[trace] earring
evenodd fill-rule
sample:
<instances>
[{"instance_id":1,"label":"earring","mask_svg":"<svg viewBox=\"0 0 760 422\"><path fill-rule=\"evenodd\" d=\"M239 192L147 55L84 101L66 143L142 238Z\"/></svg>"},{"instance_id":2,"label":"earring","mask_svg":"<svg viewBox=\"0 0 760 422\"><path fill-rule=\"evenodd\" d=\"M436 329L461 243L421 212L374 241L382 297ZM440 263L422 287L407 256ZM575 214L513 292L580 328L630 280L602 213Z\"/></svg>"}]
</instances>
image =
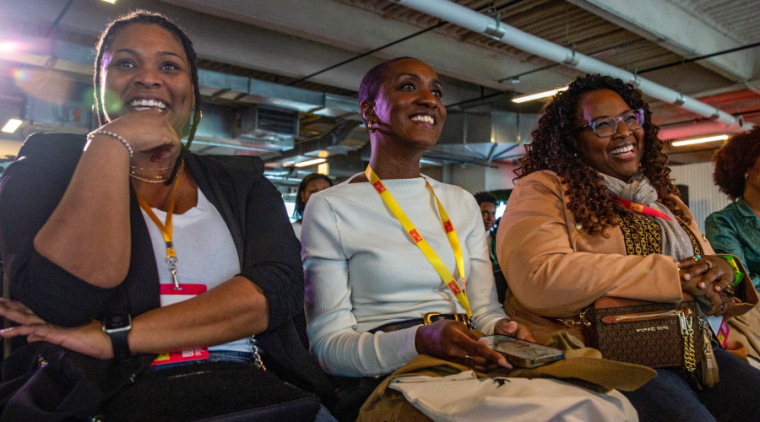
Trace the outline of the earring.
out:
<instances>
[{"instance_id":1,"label":"earring","mask_svg":"<svg viewBox=\"0 0 760 422\"><path fill-rule=\"evenodd\" d=\"M370 133L374 133L377 129L373 121L369 121L368 123L367 121L367 128Z\"/></svg>"}]
</instances>

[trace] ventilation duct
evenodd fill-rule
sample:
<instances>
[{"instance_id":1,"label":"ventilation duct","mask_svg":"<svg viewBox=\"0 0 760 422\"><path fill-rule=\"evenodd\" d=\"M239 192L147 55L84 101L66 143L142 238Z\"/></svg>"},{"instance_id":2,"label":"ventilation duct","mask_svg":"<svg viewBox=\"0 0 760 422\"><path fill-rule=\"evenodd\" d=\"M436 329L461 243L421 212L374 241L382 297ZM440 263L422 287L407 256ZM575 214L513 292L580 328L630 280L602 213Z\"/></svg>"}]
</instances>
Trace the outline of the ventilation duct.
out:
<instances>
[{"instance_id":1,"label":"ventilation duct","mask_svg":"<svg viewBox=\"0 0 760 422\"><path fill-rule=\"evenodd\" d=\"M510 151L517 153L518 146L531 142L531 132L536 127L539 116L535 114L516 113L495 111L487 112L452 112L448 114L440 139L431 152L441 154L443 160L448 155L455 155L484 160L488 162L511 157ZM523 148L518 148L521 153Z\"/></svg>"},{"instance_id":2,"label":"ventilation duct","mask_svg":"<svg viewBox=\"0 0 760 422\"><path fill-rule=\"evenodd\" d=\"M632 73L527 33L461 5L445 0L391 0L394 2L412 9L454 24L469 30L486 35L498 41L534 55L587 72L609 75L634 84L646 94L661 101L676 105L697 114L720 122L726 125L737 127L741 124L734 116L712 106L650 81Z\"/></svg>"}]
</instances>

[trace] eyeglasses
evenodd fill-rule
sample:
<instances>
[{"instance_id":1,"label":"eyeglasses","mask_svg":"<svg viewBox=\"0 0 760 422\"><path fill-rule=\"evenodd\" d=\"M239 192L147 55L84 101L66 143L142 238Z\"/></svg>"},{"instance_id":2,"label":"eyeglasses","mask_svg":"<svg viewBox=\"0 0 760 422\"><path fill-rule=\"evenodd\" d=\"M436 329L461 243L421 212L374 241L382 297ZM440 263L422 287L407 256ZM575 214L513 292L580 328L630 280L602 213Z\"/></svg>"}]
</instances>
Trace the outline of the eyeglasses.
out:
<instances>
[{"instance_id":1,"label":"eyeglasses","mask_svg":"<svg viewBox=\"0 0 760 422\"><path fill-rule=\"evenodd\" d=\"M582 130L590 126L595 134L599 137L607 137L611 136L617 132L619 122L624 122L628 129L633 130L641 128L645 120L643 109L638 109L636 110L629 110L616 118L612 117L601 117L594 120L581 127L577 128L578 131Z\"/></svg>"}]
</instances>

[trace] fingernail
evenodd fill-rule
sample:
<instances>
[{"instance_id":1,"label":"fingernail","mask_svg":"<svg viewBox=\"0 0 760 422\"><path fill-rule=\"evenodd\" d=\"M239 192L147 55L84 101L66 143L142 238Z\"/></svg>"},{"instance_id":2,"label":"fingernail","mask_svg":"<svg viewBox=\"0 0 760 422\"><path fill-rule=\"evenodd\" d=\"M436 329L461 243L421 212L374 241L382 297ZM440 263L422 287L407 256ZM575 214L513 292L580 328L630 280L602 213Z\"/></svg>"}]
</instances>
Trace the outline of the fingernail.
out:
<instances>
[{"instance_id":1,"label":"fingernail","mask_svg":"<svg viewBox=\"0 0 760 422\"><path fill-rule=\"evenodd\" d=\"M512 368L511 367L506 359L506 358L503 357L498 360L498 364L503 367L510 368Z\"/></svg>"},{"instance_id":2,"label":"fingernail","mask_svg":"<svg viewBox=\"0 0 760 422\"><path fill-rule=\"evenodd\" d=\"M686 280L690 280L691 279L691 275L690 274L686 274L682 277Z\"/></svg>"}]
</instances>

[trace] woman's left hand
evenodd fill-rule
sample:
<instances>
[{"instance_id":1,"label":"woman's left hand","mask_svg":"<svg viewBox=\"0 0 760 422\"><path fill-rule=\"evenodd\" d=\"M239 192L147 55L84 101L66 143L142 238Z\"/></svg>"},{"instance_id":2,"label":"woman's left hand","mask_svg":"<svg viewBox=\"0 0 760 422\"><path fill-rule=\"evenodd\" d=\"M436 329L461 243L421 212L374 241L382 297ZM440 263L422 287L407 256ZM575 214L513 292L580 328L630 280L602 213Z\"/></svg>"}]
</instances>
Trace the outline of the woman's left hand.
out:
<instances>
[{"instance_id":1,"label":"woman's left hand","mask_svg":"<svg viewBox=\"0 0 760 422\"><path fill-rule=\"evenodd\" d=\"M687 258L677 262L682 282L688 282L696 279L701 276L702 278L698 284L698 288L712 290L716 292L722 292L728 285L732 284L735 278L733 270L726 260L716 255L707 255L698 260L691 258ZM707 288L712 285L711 289Z\"/></svg>"},{"instance_id":2,"label":"woman's left hand","mask_svg":"<svg viewBox=\"0 0 760 422\"><path fill-rule=\"evenodd\" d=\"M9 338L26 335L29 342L44 341L62 346L67 349L100 359L109 359L113 357L113 350L110 339L107 334L102 331L102 323L94 320L90 323L80 327L66 328L60 327L47 323L38 317L29 308L17 301L2 299L0 303L0 316L20 324L0 331L0 337Z\"/></svg>"},{"instance_id":3,"label":"woman's left hand","mask_svg":"<svg viewBox=\"0 0 760 422\"><path fill-rule=\"evenodd\" d=\"M527 327L509 319L505 318L498 321L497 322L494 328L494 334L504 335L533 342L536 342L530 331Z\"/></svg>"},{"instance_id":4,"label":"woman's left hand","mask_svg":"<svg viewBox=\"0 0 760 422\"><path fill-rule=\"evenodd\" d=\"M709 299L713 306L706 312L706 315L711 316L720 316L728 312L735 303L733 297L721 292L717 292L712 289L707 289L705 296Z\"/></svg>"}]
</instances>

